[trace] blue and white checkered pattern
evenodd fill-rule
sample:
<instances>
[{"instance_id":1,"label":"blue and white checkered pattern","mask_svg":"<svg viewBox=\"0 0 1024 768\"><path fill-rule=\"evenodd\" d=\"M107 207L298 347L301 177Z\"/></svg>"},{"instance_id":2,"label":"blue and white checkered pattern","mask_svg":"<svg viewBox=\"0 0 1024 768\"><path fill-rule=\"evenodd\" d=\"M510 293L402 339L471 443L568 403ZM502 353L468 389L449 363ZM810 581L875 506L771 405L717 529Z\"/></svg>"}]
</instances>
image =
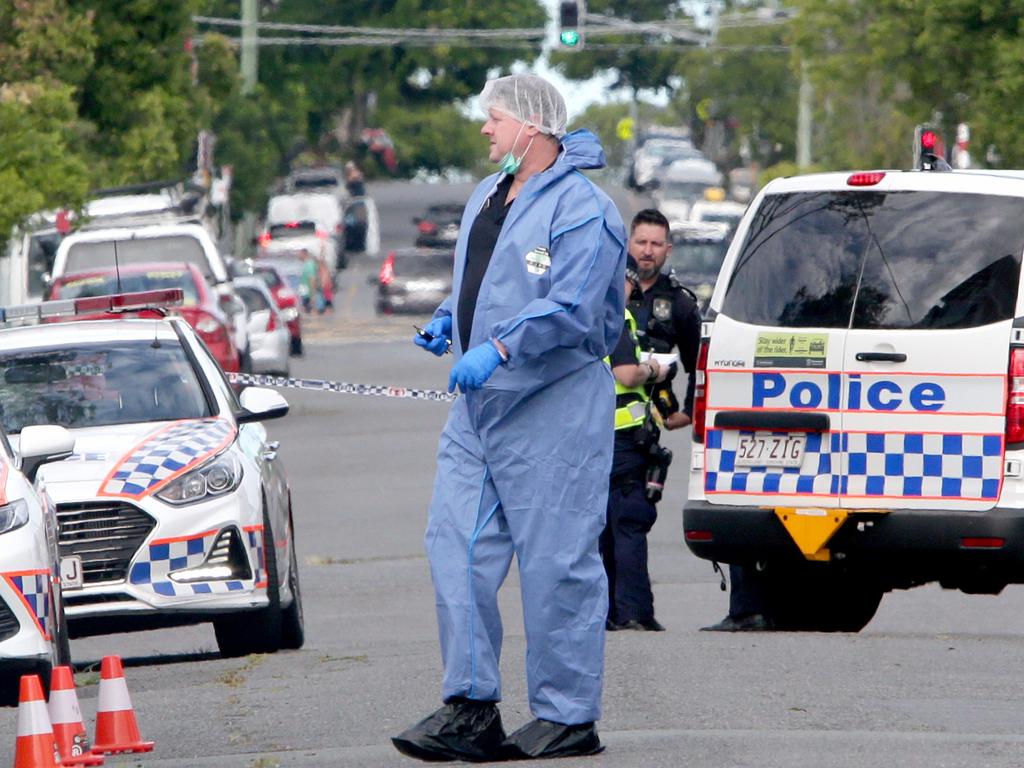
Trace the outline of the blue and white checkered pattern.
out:
<instances>
[{"instance_id":1,"label":"blue and white checkered pattern","mask_svg":"<svg viewBox=\"0 0 1024 768\"><path fill-rule=\"evenodd\" d=\"M246 528L246 532L250 551L253 555L252 560L254 564L254 581L257 586L264 586L266 582L264 539L264 530L262 526L255 526L250 528Z\"/></svg>"},{"instance_id":2,"label":"blue and white checkered pattern","mask_svg":"<svg viewBox=\"0 0 1024 768\"><path fill-rule=\"evenodd\" d=\"M154 593L165 597L188 596L199 594L218 594L238 591L245 588L245 584L240 580L214 581L186 584L173 581L167 576L170 572L200 566L205 560L207 553L220 531L211 530L190 538L156 540L149 544L146 552L140 555L132 567L129 576L130 583L138 587L151 589Z\"/></svg>"},{"instance_id":3,"label":"blue and white checkered pattern","mask_svg":"<svg viewBox=\"0 0 1024 768\"><path fill-rule=\"evenodd\" d=\"M49 639L50 626L50 609L49 574L46 570L41 572L9 576L9 582L22 596L33 613L44 639Z\"/></svg>"},{"instance_id":4,"label":"blue and white checkered pattern","mask_svg":"<svg viewBox=\"0 0 1024 768\"><path fill-rule=\"evenodd\" d=\"M843 447L847 452L848 472L841 484L841 493L845 495L973 499L994 500L998 498L1003 470L1003 435L971 434L850 433L844 436Z\"/></svg>"},{"instance_id":5,"label":"blue and white checkered pattern","mask_svg":"<svg viewBox=\"0 0 1024 768\"><path fill-rule=\"evenodd\" d=\"M706 437L705 492L712 493L799 495L992 500L998 499L1002 474L1003 436L999 434L979 435L904 433L811 433L807 436L802 467L735 467L739 434L754 434L748 431L709 430ZM847 472L843 475L841 459L845 451Z\"/></svg>"},{"instance_id":6,"label":"blue and white checkered pattern","mask_svg":"<svg viewBox=\"0 0 1024 768\"><path fill-rule=\"evenodd\" d=\"M225 420L193 420L178 423L169 428L156 432L120 461L99 491L100 496L122 496L138 498L152 491L157 486L200 463L222 447L229 436L233 434L235 428Z\"/></svg>"}]
</instances>

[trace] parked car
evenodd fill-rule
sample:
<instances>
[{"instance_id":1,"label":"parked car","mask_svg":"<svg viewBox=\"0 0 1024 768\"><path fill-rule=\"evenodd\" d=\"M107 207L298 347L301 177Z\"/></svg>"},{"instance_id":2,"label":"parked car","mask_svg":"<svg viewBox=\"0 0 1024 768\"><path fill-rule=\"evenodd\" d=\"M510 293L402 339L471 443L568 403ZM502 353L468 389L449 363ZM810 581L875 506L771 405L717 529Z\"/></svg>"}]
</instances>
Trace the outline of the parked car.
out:
<instances>
[{"instance_id":1,"label":"parked car","mask_svg":"<svg viewBox=\"0 0 1024 768\"><path fill-rule=\"evenodd\" d=\"M454 256L453 251L448 249L431 249L413 248L390 252L382 263L377 280L378 286L377 313L389 314L404 312L418 313L432 312L451 291Z\"/></svg>"},{"instance_id":2,"label":"parked car","mask_svg":"<svg viewBox=\"0 0 1024 768\"><path fill-rule=\"evenodd\" d=\"M182 316L200 337L223 369L234 372L241 370L244 351L236 348L234 322L244 321L244 317L230 316L223 311L221 304L194 263L158 263L129 264L117 269L106 268L63 275L53 283L49 296L50 300L88 298L120 293L180 288L184 294L183 304L174 311ZM115 316L107 312L75 319L110 319Z\"/></svg>"},{"instance_id":3,"label":"parked car","mask_svg":"<svg viewBox=\"0 0 1024 768\"><path fill-rule=\"evenodd\" d=\"M329 193L341 198L347 197L343 170L332 166L321 166L294 170L285 180L284 188L288 194L305 193Z\"/></svg>"},{"instance_id":4,"label":"parked car","mask_svg":"<svg viewBox=\"0 0 1024 768\"><path fill-rule=\"evenodd\" d=\"M271 240L279 235L284 237L287 233L274 227L293 225L302 226L302 222L311 222L313 226L312 234L316 234L326 243L330 244L330 253L325 255L332 270L344 268L347 262L344 255L344 207L342 201L331 193L302 193L274 196L269 201L265 219L267 230Z\"/></svg>"},{"instance_id":5,"label":"parked car","mask_svg":"<svg viewBox=\"0 0 1024 768\"><path fill-rule=\"evenodd\" d=\"M246 277L253 276L262 280L268 287L288 327L290 338L290 351L293 356L303 354L301 328L301 315L297 287L301 274L301 264L296 260L294 265L284 263L280 260L262 259L258 261L251 259L233 262L232 275L236 277ZM294 274L294 281L287 277L288 273Z\"/></svg>"},{"instance_id":6,"label":"parked car","mask_svg":"<svg viewBox=\"0 0 1024 768\"><path fill-rule=\"evenodd\" d=\"M694 292L702 312L706 307L711 296L722 264L730 244L732 231L728 224L720 222L686 222L671 229L672 249L669 256L668 265L682 284Z\"/></svg>"},{"instance_id":7,"label":"parked car","mask_svg":"<svg viewBox=\"0 0 1024 768\"><path fill-rule=\"evenodd\" d=\"M65 428L47 424L49 418L40 418L40 425L23 427L14 445L0 425L0 705L9 706L17 703L18 677L23 674L38 674L47 686L53 666L71 664L69 634L61 585L61 568L57 542L56 510L50 497L35 484L36 475L42 464L67 458L74 450L75 440ZM0 388L8 387L6 370Z\"/></svg>"},{"instance_id":8,"label":"parked car","mask_svg":"<svg viewBox=\"0 0 1024 768\"><path fill-rule=\"evenodd\" d=\"M231 287L225 260L207 230L200 224L156 224L133 227L123 227L77 232L65 237L57 249L52 276L55 281L65 274L96 269L109 269L133 264L176 263L187 262L197 266L205 279L213 288L222 311L232 320L233 342L242 355L242 368L246 368L246 351L248 347L245 323L236 321L245 309Z\"/></svg>"},{"instance_id":9,"label":"parked car","mask_svg":"<svg viewBox=\"0 0 1024 768\"><path fill-rule=\"evenodd\" d=\"M415 241L415 246L428 247L453 247L457 239L464 209L464 204L449 203L430 205L422 216L414 217L413 222L417 228L417 235Z\"/></svg>"},{"instance_id":10,"label":"parked car","mask_svg":"<svg viewBox=\"0 0 1024 768\"><path fill-rule=\"evenodd\" d=\"M347 266L347 258L337 250L337 241L310 220L299 220L269 225L258 238L258 258L274 257L280 254L296 254L303 249L330 265L332 273Z\"/></svg>"},{"instance_id":11,"label":"parked car","mask_svg":"<svg viewBox=\"0 0 1024 768\"><path fill-rule=\"evenodd\" d=\"M266 283L258 277L239 277L234 280L235 288L247 309L248 334L250 342L250 354L251 370L256 373L274 373L289 376L290 334L283 315Z\"/></svg>"},{"instance_id":12,"label":"parked car","mask_svg":"<svg viewBox=\"0 0 1024 768\"><path fill-rule=\"evenodd\" d=\"M221 654L231 656L302 647L304 634L290 491L276 441L270 440L262 421L287 414L287 402L275 391L248 386L238 398L200 339L181 317L53 323L0 330L0 397L3 425L9 434L29 438L26 427L42 418L66 428L75 437L75 455L46 465L40 473L56 506L62 571L79 576L64 582L64 605L73 637L212 621Z\"/></svg>"}]
</instances>

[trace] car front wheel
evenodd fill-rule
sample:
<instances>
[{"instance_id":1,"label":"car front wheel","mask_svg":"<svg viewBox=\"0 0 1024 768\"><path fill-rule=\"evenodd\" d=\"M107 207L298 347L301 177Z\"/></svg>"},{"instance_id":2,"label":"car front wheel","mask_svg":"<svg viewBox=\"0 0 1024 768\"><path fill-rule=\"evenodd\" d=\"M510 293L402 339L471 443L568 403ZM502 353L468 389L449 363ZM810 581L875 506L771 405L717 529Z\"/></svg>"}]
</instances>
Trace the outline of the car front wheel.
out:
<instances>
[{"instance_id":1,"label":"car front wheel","mask_svg":"<svg viewBox=\"0 0 1024 768\"><path fill-rule=\"evenodd\" d=\"M272 653L280 649L282 638L282 612L274 540L268 515L265 510L263 516L268 604L265 608L217 617L213 622L216 638L221 655L225 657L236 657L256 653Z\"/></svg>"}]
</instances>

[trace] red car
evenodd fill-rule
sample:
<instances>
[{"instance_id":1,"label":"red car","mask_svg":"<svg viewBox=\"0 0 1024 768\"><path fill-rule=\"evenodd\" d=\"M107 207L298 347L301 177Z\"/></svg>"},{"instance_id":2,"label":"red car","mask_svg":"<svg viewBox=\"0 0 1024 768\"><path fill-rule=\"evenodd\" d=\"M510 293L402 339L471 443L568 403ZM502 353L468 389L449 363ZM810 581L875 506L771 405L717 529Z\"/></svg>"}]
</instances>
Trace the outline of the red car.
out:
<instances>
[{"instance_id":1,"label":"red car","mask_svg":"<svg viewBox=\"0 0 1024 768\"><path fill-rule=\"evenodd\" d=\"M182 306L173 310L192 326L225 371L236 372L241 369L241 357L234 343L234 328L230 319L219 306L216 293L210 288L197 266L189 263L169 263L162 262L124 265L118 271L113 268L98 269L62 275L51 287L49 299L73 299L121 293L179 288L184 292L184 301ZM74 319L107 319L118 316L108 312Z\"/></svg>"}]
</instances>

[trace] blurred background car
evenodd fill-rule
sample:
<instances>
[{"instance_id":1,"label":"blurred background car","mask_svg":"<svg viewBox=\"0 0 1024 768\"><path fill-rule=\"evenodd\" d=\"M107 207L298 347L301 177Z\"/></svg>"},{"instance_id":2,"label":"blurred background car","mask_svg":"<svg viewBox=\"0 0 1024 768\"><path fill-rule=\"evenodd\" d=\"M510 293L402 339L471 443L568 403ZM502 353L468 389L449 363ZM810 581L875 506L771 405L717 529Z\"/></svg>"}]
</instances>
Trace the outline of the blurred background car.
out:
<instances>
[{"instance_id":1,"label":"blurred background car","mask_svg":"<svg viewBox=\"0 0 1024 768\"><path fill-rule=\"evenodd\" d=\"M728 224L720 222L687 222L674 226L671 231L672 247L667 263L680 282L696 294L701 312L705 312L730 243L732 233Z\"/></svg>"},{"instance_id":2,"label":"blurred background car","mask_svg":"<svg viewBox=\"0 0 1024 768\"><path fill-rule=\"evenodd\" d=\"M643 142L634 153L632 164L629 173L630 185L639 190L648 189L665 167L678 160L707 160L706 156L690 142L689 138L677 137L651 138Z\"/></svg>"},{"instance_id":3,"label":"blurred background car","mask_svg":"<svg viewBox=\"0 0 1024 768\"><path fill-rule=\"evenodd\" d=\"M416 246L425 247L453 247L458 237L460 225L465 205L456 203L430 205L422 216L414 217L412 221L417 226Z\"/></svg>"},{"instance_id":4,"label":"blurred background car","mask_svg":"<svg viewBox=\"0 0 1024 768\"><path fill-rule=\"evenodd\" d=\"M706 191L712 188L720 188L722 181L722 175L711 161L696 159L674 161L650 183L655 186L652 196L658 208L666 217L672 225L689 219L693 204L703 199Z\"/></svg>"},{"instance_id":5,"label":"blurred background car","mask_svg":"<svg viewBox=\"0 0 1024 768\"><path fill-rule=\"evenodd\" d=\"M236 346L235 322L245 322L244 316L229 316L223 309L223 303L205 281L198 267L193 263L154 262L66 274L54 281L49 294L49 299L73 299L103 296L120 293L179 288L184 294L183 304L173 312L181 315L208 347L211 353L223 370L233 372L241 371L245 351ZM107 313L76 317L77 320L113 319L119 316Z\"/></svg>"},{"instance_id":6,"label":"blurred background car","mask_svg":"<svg viewBox=\"0 0 1024 768\"><path fill-rule=\"evenodd\" d=\"M263 281L268 288L287 325L290 338L290 354L299 355L303 354L301 325L301 315L297 288L301 278L301 264L297 261L292 265L279 260L264 259L259 261L250 259L232 262L231 269L233 277L255 277Z\"/></svg>"},{"instance_id":7,"label":"blurred background car","mask_svg":"<svg viewBox=\"0 0 1024 768\"><path fill-rule=\"evenodd\" d=\"M452 289L452 273L455 253L449 249L412 248L393 251L389 253L382 263L377 280L378 287L377 314L410 313L432 313Z\"/></svg>"},{"instance_id":8,"label":"blurred background car","mask_svg":"<svg viewBox=\"0 0 1024 768\"><path fill-rule=\"evenodd\" d=\"M255 277L237 277L234 282L236 291L246 306L250 352L251 371L255 373L273 373L287 376L290 372L289 358L290 354L290 334L284 318L270 290L262 279Z\"/></svg>"},{"instance_id":9,"label":"blurred background car","mask_svg":"<svg viewBox=\"0 0 1024 768\"><path fill-rule=\"evenodd\" d=\"M293 257L297 256L298 252L304 249L328 265L333 278L338 270L347 265L347 260L343 255L339 256L337 249L337 241L331 237L313 221L308 220L295 220L269 225L258 238L258 258Z\"/></svg>"},{"instance_id":10,"label":"blurred background car","mask_svg":"<svg viewBox=\"0 0 1024 768\"><path fill-rule=\"evenodd\" d=\"M694 202L690 210L690 220L694 222L716 222L728 225L730 237L734 234L746 208L745 204L725 199L725 191L717 186L705 190L704 199Z\"/></svg>"},{"instance_id":11,"label":"blurred background car","mask_svg":"<svg viewBox=\"0 0 1024 768\"><path fill-rule=\"evenodd\" d=\"M344 206L342 201L336 194L319 192L278 195L269 199L265 221L266 229L260 243L269 234L270 238L269 242L276 237L286 234L276 226L296 223L313 222L313 234L330 246L329 252L323 253L332 271L344 268L347 264L344 246Z\"/></svg>"}]
</instances>

